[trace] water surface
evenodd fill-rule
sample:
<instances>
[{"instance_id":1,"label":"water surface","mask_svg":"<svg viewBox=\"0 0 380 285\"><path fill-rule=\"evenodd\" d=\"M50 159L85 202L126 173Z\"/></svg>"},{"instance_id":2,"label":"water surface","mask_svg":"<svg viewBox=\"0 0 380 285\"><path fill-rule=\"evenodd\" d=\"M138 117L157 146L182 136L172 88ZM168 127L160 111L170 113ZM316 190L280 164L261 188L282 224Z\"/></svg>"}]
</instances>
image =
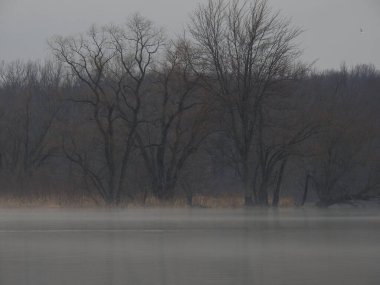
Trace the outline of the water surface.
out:
<instances>
[{"instance_id":1,"label":"water surface","mask_svg":"<svg viewBox=\"0 0 380 285\"><path fill-rule=\"evenodd\" d=\"M354 210L330 210L320 211L311 209L273 210L221 210L189 209L148 210L138 209L116 210L24 210L9 209L0 211L0 284L8 285L75 285L146 285L233 284L311 285L315 284L380 285L380 211Z\"/></svg>"}]
</instances>

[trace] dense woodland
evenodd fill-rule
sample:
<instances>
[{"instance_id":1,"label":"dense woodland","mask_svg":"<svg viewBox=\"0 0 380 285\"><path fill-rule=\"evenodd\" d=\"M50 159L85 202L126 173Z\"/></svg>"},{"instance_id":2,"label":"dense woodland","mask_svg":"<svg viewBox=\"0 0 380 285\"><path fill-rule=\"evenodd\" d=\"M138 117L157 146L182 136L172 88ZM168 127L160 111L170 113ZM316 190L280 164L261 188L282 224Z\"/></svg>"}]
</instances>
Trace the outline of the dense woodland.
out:
<instances>
[{"instance_id":1,"label":"dense woodland","mask_svg":"<svg viewBox=\"0 0 380 285\"><path fill-rule=\"evenodd\" d=\"M112 205L146 199L149 195L164 201L184 196L191 205L193 196L199 193L214 196L224 193L239 194L246 205L277 206L282 197L292 197L298 206L312 200L323 206L355 199L368 199L380 195L380 72L370 65L343 66L338 70L316 71L313 65L300 61L301 52L297 42L300 31L286 18L269 7L266 1L258 0L252 3L211 0L193 12L183 36L171 39L150 21L136 13L123 25L93 26L85 33L71 36L57 36L49 40L51 59L41 62L20 62L2 63L0 69L0 195L20 197L58 196L69 201L89 197Z\"/></svg>"}]
</instances>

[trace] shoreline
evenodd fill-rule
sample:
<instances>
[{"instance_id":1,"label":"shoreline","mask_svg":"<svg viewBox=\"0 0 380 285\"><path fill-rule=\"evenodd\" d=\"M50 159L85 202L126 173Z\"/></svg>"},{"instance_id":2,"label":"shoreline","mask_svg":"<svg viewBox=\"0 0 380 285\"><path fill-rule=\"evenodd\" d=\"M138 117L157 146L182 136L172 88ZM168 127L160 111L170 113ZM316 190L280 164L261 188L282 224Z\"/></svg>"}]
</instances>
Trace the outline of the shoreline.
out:
<instances>
[{"instance_id":1,"label":"shoreline","mask_svg":"<svg viewBox=\"0 0 380 285\"><path fill-rule=\"evenodd\" d=\"M192 205L189 205L185 197L179 197L169 200L160 200L152 196L147 197L144 201L138 198L134 200L124 201L117 205L109 205L98 199L85 196L76 199L72 198L55 196L45 197L22 197L0 196L0 209L91 209L167 209L244 209L244 197L239 194L222 194L218 195L194 195ZM358 200L330 205L327 209L366 208L380 208L380 198L376 197L369 200ZM303 206L298 206L292 198L285 197L281 199L278 208L282 209L291 208L324 208L318 206L316 202L311 202L307 203ZM253 206L252 209L256 209L260 207ZM270 206L268 208L274 208Z\"/></svg>"},{"instance_id":2,"label":"shoreline","mask_svg":"<svg viewBox=\"0 0 380 285\"><path fill-rule=\"evenodd\" d=\"M244 196L240 193L233 194L227 193L223 193L218 195L204 195L198 194L193 196L191 205L188 204L188 200L183 196L179 196L169 200L160 200L153 196L149 196L144 199L141 197L137 197L133 200L123 200L117 205L108 205L98 197L85 196L79 197L65 197L57 195L39 196L30 196L16 197L11 195L5 196L0 196L0 208L56 208L60 209L71 208L87 209L108 208L166 208L185 208L226 209L234 209L245 208L244 203ZM289 208L296 207L295 201L291 198L285 197L279 201L279 208Z\"/></svg>"}]
</instances>

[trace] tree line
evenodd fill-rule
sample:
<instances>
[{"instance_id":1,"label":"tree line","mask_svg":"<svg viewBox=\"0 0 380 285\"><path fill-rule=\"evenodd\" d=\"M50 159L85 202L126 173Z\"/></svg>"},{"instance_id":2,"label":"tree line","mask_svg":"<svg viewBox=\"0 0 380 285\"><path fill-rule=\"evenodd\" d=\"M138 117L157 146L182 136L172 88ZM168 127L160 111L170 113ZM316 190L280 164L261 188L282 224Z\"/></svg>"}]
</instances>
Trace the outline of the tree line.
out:
<instances>
[{"instance_id":1,"label":"tree line","mask_svg":"<svg viewBox=\"0 0 380 285\"><path fill-rule=\"evenodd\" d=\"M190 205L196 193L218 194L222 192L241 193L245 205L278 206L281 196L293 196L299 205L312 198L323 206L354 199L367 199L379 195L380 173L378 94L380 87L380 72L370 65L342 66L340 70L315 71L312 66L302 62L297 40L301 30L292 26L291 21L271 9L265 0L251 2L211 0L193 11L187 28L182 37L170 39L150 21L138 14L132 15L124 25L92 26L87 32L74 36L56 36L48 41L54 59L43 62L20 62L3 63L0 68L0 176L3 193L20 197L30 195L61 195L77 199L84 195L112 204L153 196L165 200L184 195Z\"/></svg>"}]
</instances>

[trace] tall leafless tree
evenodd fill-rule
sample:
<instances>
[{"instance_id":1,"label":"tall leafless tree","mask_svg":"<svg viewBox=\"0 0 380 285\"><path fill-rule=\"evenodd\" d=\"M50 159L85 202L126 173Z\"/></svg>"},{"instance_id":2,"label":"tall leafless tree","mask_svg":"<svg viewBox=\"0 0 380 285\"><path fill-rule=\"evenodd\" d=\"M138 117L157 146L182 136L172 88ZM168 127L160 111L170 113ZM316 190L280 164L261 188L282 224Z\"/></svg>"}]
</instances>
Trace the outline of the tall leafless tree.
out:
<instances>
[{"instance_id":1,"label":"tall leafless tree","mask_svg":"<svg viewBox=\"0 0 380 285\"><path fill-rule=\"evenodd\" d=\"M182 170L189 159L198 149L209 133L208 119L211 114L207 95L200 85L199 75L193 72L193 65L196 61L196 54L187 40L181 39L174 43L168 48L165 60L154 76L156 81L151 96L146 103L148 123L141 127L137 137L144 160L152 181L152 191L158 198L173 198L178 180Z\"/></svg>"},{"instance_id":2,"label":"tall leafless tree","mask_svg":"<svg viewBox=\"0 0 380 285\"><path fill-rule=\"evenodd\" d=\"M232 142L234 148L236 165L244 185L246 206L252 204L254 169L254 137L259 132L263 125L262 107L270 96L272 87L280 82L294 77L296 68L295 62L300 54L295 45L295 41L301 30L292 27L290 21L271 11L266 0L257 0L252 3L235 0L230 2L219 0L210 0L207 4L199 6L192 16L190 31L200 50L207 68L208 84L220 102L226 115L224 119L225 133ZM259 197L256 202L265 204L265 199Z\"/></svg>"},{"instance_id":3,"label":"tall leafless tree","mask_svg":"<svg viewBox=\"0 0 380 285\"><path fill-rule=\"evenodd\" d=\"M100 138L102 151L96 151L101 157L100 162L89 164L88 155L78 152L74 147L66 151L67 157L78 165L96 188L98 192L107 203L119 203L125 183L126 173L135 144L136 132L138 126L143 120L140 115L144 84L147 75L153 63L154 58L163 43L163 36L161 31L154 28L153 23L137 14L130 18L125 26L111 26L98 28L94 26L85 34L78 37L57 37L50 41L51 48L58 60L69 66L72 72L88 89L87 95L72 100L87 105L92 111L92 118L95 123L97 134Z\"/></svg>"}]
</instances>

